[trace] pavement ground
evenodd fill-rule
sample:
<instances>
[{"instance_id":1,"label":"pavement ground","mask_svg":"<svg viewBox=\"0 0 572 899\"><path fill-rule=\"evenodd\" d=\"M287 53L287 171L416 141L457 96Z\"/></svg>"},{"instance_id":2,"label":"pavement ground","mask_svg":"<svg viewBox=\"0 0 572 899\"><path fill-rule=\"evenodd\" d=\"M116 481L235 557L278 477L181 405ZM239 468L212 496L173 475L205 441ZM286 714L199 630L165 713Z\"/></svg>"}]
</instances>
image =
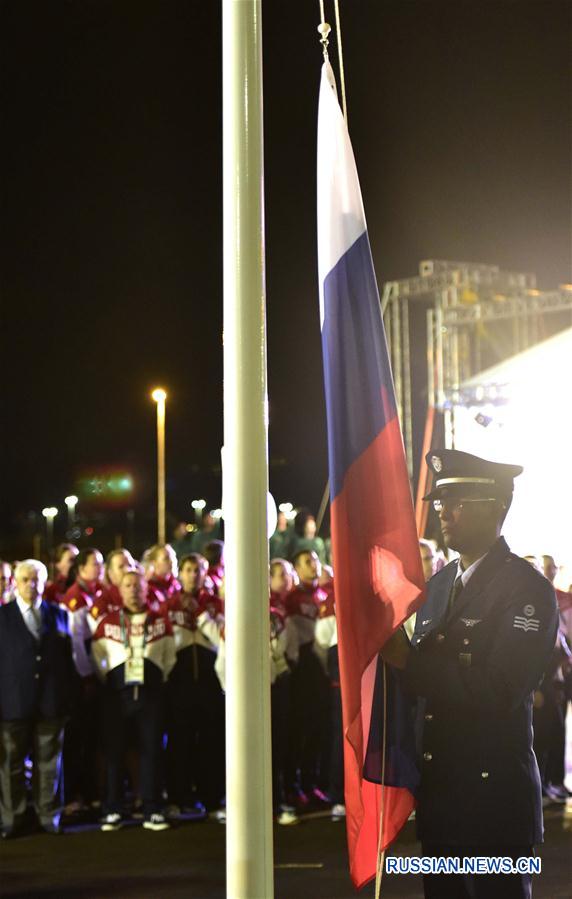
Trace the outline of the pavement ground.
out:
<instances>
[{"instance_id":1,"label":"pavement ground","mask_svg":"<svg viewBox=\"0 0 572 899\"><path fill-rule=\"evenodd\" d=\"M211 821L189 821L162 833L147 832L135 823L113 833L103 833L93 826L77 827L60 836L36 834L0 843L0 894L1 898L52 899L169 899L177 897L192 899L225 899L225 826ZM344 822L334 823L323 812L303 819L299 825L275 828L275 899L350 899L357 895L349 881ZM546 841L539 851L543 865L542 874L534 879L534 899L572 899L572 806L568 813L561 807L549 807L545 812ZM398 897L422 898L421 878L413 875L385 875L382 887L383 899ZM391 851L396 854L413 855L420 851L414 832L414 824L409 822ZM359 895L372 898L375 889L371 883Z\"/></svg>"}]
</instances>

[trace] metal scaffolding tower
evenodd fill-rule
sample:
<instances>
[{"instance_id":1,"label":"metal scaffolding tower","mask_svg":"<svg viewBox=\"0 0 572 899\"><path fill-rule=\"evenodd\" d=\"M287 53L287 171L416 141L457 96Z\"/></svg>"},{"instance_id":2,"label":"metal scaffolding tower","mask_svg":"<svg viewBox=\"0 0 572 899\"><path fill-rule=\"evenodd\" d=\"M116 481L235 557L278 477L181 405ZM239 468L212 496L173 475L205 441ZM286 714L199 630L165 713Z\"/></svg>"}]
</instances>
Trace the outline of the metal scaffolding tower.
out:
<instances>
[{"instance_id":1,"label":"metal scaffolding tower","mask_svg":"<svg viewBox=\"0 0 572 899\"><path fill-rule=\"evenodd\" d=\"M524 351L544 337L544 315L566 312L572 313L572 284L561 285L558 290L544 291L537 289L535 274L504 271L497 266L448 261L426 260L421 262L418 276L385 283L382 296L382 309L391 356L398 409L402 426L410 476L413 477L413 404L411 374L410 302L423 305L426 311L427 341L427 388L428 408L440 410L444 417L446 446L454 447L454 410L463 400L461 393L462 384L492 363Z\"/></svg>"}]
</instances>

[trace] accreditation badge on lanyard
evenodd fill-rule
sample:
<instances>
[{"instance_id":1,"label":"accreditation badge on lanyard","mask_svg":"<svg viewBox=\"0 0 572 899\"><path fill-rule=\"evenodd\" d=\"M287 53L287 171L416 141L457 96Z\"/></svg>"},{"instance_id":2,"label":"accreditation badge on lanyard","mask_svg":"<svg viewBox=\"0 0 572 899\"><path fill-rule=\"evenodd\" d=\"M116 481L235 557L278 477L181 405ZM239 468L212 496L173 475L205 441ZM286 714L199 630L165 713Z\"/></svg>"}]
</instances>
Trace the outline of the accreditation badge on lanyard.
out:
<instances>
[{"instance_id":1,"label":"accreditation badge on lanyard","mask_svg":"<svg viewBox=\"0 0 572 899\"><path fill-rule=\"evenodd\" d=\"M120 615L121 632L127 656L125 664L125 685L139 685L144 684L144 653L146 642L146 629L144 620L142 639L138 645L133 645L125 623L125 616L122 609Z\"/></svg>"}]
</instances>

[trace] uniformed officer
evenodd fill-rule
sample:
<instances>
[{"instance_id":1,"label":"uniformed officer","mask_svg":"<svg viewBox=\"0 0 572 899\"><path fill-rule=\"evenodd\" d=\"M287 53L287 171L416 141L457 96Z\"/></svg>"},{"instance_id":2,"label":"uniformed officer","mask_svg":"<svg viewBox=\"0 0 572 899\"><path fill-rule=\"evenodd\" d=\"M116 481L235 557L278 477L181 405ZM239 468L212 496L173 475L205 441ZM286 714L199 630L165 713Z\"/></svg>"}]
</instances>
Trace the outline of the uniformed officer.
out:
<instances>
[{"instance_id":1,"label":"uniformed officer","mask_svg":"<svg viewBox=\"0 0 572 899\"><path fill-rule=\"evenodd\" d=\"M438 512L445 545L461 555L435 575L428 584L427 599L418 612L412 647L402 630L396 632L381 652L386 662L402 670L406 687L420 699L418 703L419 737L421 741L421 783L418 797L417 824L424 855L443 857L500 856L515 858L532 856L534 844L543 840L540 774L532 746L532 696L554 648L558 617L553 585L525 561L511 553L500 532L512 499L513 479L523 471L520 466L498 464L455 450L434 450L426 458L435 478L434 489L426 497ZM531 897L531 875L515 874L448 875L434 874L424 877L425 896L440 899L451 897Z\"/></svg>"}]
</instances>

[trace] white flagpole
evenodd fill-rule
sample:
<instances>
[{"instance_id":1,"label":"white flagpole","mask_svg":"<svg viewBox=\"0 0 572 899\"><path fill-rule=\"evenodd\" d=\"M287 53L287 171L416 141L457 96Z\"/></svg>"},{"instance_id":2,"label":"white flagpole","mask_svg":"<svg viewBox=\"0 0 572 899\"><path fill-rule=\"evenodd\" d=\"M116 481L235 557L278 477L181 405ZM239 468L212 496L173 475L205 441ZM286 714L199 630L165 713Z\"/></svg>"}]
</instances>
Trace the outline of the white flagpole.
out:
<instances>
[{"instance_id":1,"label":"white flagpole","mask_svg":"<svg viewBox=\"0 0 572 899\"><path fill-rule=\"evenodd\" d=\"M226 697L227 899L273 899L273 861L271 784L267 502L268 483L263 163L261 0L223 0L223 192L224 232L224 447L223 488L225 524Z\"/></svg>"}]
</instances>

